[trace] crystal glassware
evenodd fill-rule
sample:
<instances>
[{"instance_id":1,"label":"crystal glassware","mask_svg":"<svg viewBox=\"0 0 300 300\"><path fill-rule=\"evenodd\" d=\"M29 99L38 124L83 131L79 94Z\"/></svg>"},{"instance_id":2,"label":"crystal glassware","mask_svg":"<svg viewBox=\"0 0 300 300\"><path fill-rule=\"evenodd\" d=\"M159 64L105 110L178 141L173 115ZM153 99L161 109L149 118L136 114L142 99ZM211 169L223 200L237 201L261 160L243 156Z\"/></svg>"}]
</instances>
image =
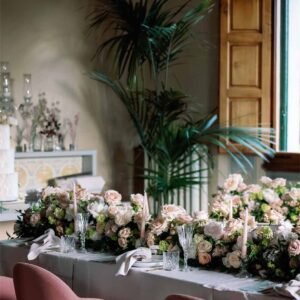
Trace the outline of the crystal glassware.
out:
<instances>
[{"instance_id":1,"label":"crystal glassware","mask_svg":"<svg viewBox=\"0 0 300 300\"><path fill-rule=\"evenodd\" d=\"M179 239L180 244L182 247L184 254L184 266L183 271L188 271L188 267L187 263L188 259L189 249L191 247L193 236L193 229L192 225L188 224L184 224L184 225L177 226L178 239Z\"/></svg>"},{"instance_id":2,"label":"crystal glassware","mask_svg":"<svg viewBox=\"0 0 300 300\"><path fill-rule=\"evenodd\" d=\"M179 251L166 251L168 252L163 252L163 269L168 271L177 270L178 270L179 264Z\"/></svg>"},{"instance_id":3,"label":"crystal glassware","mask_svg":"<svg viewBox=\"0 0 300 300\"><path fill-rule=\"evenodd\" d=\"M80 252L86 252L85 243L85 238L88 225L89 214L85 213L77 213L75 217L75 232L79 235L80 243Z\"/></svg>"}]
</instances>

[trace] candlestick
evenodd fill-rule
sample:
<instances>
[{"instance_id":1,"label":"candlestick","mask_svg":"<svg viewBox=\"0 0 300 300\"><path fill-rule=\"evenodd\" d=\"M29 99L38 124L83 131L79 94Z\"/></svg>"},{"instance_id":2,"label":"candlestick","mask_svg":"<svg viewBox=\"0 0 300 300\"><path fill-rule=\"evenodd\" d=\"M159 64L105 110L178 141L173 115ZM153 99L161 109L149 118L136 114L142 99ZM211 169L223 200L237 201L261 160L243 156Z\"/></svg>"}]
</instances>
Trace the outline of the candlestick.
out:
<instances>
[{"instance_id":1,"label":"candlestick","mask_svg":"<svg viewBox=\"0 0 300 300\"><path fill-rule=\"evenodd\" d=\"M241 255L242 259L245 259L247 255L247 248L248 230L248 208L245 208L244 222L243 233L242 240L242 244Z\"/></svg>"},{"instance_id":2,"label":"candlestick","mask_svg":"<svg viewBox=\"0 0 300 300\"><path fill-rule=\"evenodd\" d=\"M74 182L73 187L73 204L74 212L74 216L76 216L77 212L77 203L76 190L76 186Z\"/></svg>"}]
</instances>

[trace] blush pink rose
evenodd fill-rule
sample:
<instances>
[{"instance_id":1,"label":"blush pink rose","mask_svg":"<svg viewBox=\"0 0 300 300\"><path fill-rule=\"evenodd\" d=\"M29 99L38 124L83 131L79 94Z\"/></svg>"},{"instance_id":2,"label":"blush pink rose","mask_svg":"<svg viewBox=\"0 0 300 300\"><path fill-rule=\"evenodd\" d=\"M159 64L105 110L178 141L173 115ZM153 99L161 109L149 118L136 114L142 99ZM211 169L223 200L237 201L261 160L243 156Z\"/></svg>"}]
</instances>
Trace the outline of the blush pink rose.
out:
<instances>
[{"instance_id":1,"label":"blush pink rose","mask_svg":"<svg viewBox=\"0 0 300 300\"><path fill-rule=\"evenodd\" d=\"M143 206L144 201L144 197L143 195L138 193L139 194L131 194L131 202L137 206L142 208Z\"/></svg>"},{"instance_id":2,"label":"blush pink rose","mask_svg":"<svg viewBox=\"0 0 300 300\"><path fill-rule=\"evenodd\" d=\"M167 204L163 206L161 210L161 216L169 221L171 221L175 219L178 215L182 214L186 214L186 210L182 207L172 204Z\"/></svg>"},{"instance_id":3,"label":"blush pink rose","mask_svg":"<svg viewBox=\"0 0 300 300\"><path fill-rule=\"evenodd\" d=\"M223 235L224 233L223 229L223 225L220 223L213 221L204 226L204 234L211 237L215 240L219 240Z\"/></svg>"},{"instance_id":4,"label":"blush pink rose","mask_svg":"<svg viewBox=\"0 0 300 300\"><path fill-rule=\"evenodd\" d=\"M122 195L118 192L114 190L107 190L104 195L104 198L107 204L112 205L116 205L120 204L122 199Z\"/></svg>"},{"instance_id":5,"label":"blush pink rose","mask_svg":"<svg viewBox=\"0 0 300 300\"><path fill-rule=\"evenodd\" d=\"M161 217L160 217L156 219L151 223L151 232L154 234L158 236L164 232L166 232L168 229L168 223L166 219Z\"/></svg>"},{"instance_id":6,"label":"blush pink rose","mask_svg":"<svg viewBox=\"0 0 300 300\"><path fill-rule=\"evenodd\" d=\"M223 185L224 190L228 192L235 191L238 189L239 185L243 183L243 179L241 175L239 174L230 174L228 178L225 181Z\"/></svg>"},{"instance_id":7,"label":"blush pink rose","mask_svg":"<svg viewBox=\"0 0 300 300\"><path fill-rule=\"evenodd\" d=\"M206 265L210 263L211 261L211 255L209 253L203 252L199 252L198 254L198 258L199 264L204 265Z\"/></svg>"},{"instance_id":8,"label":"blush pink rose","mask_svg":"<svg viewBox=\"0 0 300 300\"><path fill-rule=\"evenodd\" d=\"M125 238L125 239L129 238L132 234L131 229L128 227L124 227L126 228L121 229L118 234L119 237L121 238Z\"/></svg>"},{"instance_id":9,"label":"blush pink rose","mask_svg":"<svg viewBox=\"0 0 300 300\"><path fill-rule=\"evenodd\" d=\"M180 214L176 217L176 221L181 224L185 224L190 223L194 220L193 219L190 215L186 214Z\"/></svg>"},{"instance_id":10,"label":"blush pink rose","mask_svg":"<svg viewBox=\"0 0 300 300\"><path fill-rule=\"evenodd\" d=\"M123 238L118 238L118 242L119 246L123 249L126 249L128 245L128 243L127 239Z\"/></svg>"},{"instance_id":11,"label":"blush pink rose","mask_svg":"<svg viewBox=\"0 0 300 300\"><path fill-rule=\"evenodd\" d=\"M296 256L300 255L300 240L292 240L289 244L288 249L288 253L289 251L290 256Z\"/></svg>"}]
</instances>

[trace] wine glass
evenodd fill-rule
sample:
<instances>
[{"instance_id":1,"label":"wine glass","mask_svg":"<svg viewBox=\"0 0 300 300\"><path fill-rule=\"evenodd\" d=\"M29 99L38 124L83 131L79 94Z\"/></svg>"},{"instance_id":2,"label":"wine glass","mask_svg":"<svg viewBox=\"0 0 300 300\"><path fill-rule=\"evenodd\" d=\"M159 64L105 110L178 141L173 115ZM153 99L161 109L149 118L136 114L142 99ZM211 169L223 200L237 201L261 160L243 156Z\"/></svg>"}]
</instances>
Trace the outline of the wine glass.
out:
<instances>
[{"instance_id":1,"label":"wine glass","mask_svg":"<svg viewBox=\"0 0 300 300\"><path fill-rule=\"evenodd\" d=\"M89 214L85 213L77 213L75 217L75 229L76 233L79 233L80 245L80 252L86 252L85 243L85 237L88 225Z\"/></svg>"},{"instance_id":2,"label":"wine glass","mask_svg":"<svg viewBox=\"0 0 300 300\"><path fill-rule=\"evenodd\" d=\"M192 225L188 224L184 224L184 225L177 226L177 230L179 241L182 247L184 254L184 266L183 271L188 271L188 265L187 265L189 249L191 247L193 235L193 229Z\"/></svg>"}]
</instances>

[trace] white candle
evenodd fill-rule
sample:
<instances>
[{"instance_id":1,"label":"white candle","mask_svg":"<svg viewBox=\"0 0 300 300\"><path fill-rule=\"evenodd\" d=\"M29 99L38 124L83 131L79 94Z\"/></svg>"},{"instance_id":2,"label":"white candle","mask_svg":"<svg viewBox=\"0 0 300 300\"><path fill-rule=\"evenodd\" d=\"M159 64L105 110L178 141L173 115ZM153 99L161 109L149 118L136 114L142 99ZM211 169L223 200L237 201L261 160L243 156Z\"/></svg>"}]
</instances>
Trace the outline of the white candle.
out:
<instances>
[{"instance_id":1,"label":"white candle","mask_svg":"<svg viewBox=\"0 0 300 300\"><path fill-rule=\"evenodd\" d=\"M229 219L230 221L233 217L233 206L232 197L230 197L229 202Z\"/></svg>"},{"instance_id":2,"label":"white candle","mask_svg":"<svg viewBox=\"0 0 300 300\"><path fill-rule=\"evenodd\" d=\"M245 259L247 255L247 249L248 231L248 208L245 208L244 223L243 233L242 240L242 244L241 255L242 259Z\"/></svg>"},{"instance_id":3,"label":"white candle","mask_svg":"<svg viewBox=\"0 0 300 300\"><path fill-rule=\"evenodd\" d=\"M147 220L149 213L149 208L147 194L148 193L144 192L143 206L142 217L141 227L140 238L144 240L145 234L146 218Z\"/></svg>"},{"instance_id":4,"label":"white candle","mask_svg":"<svg viewBox=\"0 0 300 300\"><path fill-rule=\"evenodd\" d=\"M74 216L74 220L75 218L75 217L77 213L77 205L76 190L76 186L77 185L73 184L73 200Z\"/></svg>"}]
</instances>

